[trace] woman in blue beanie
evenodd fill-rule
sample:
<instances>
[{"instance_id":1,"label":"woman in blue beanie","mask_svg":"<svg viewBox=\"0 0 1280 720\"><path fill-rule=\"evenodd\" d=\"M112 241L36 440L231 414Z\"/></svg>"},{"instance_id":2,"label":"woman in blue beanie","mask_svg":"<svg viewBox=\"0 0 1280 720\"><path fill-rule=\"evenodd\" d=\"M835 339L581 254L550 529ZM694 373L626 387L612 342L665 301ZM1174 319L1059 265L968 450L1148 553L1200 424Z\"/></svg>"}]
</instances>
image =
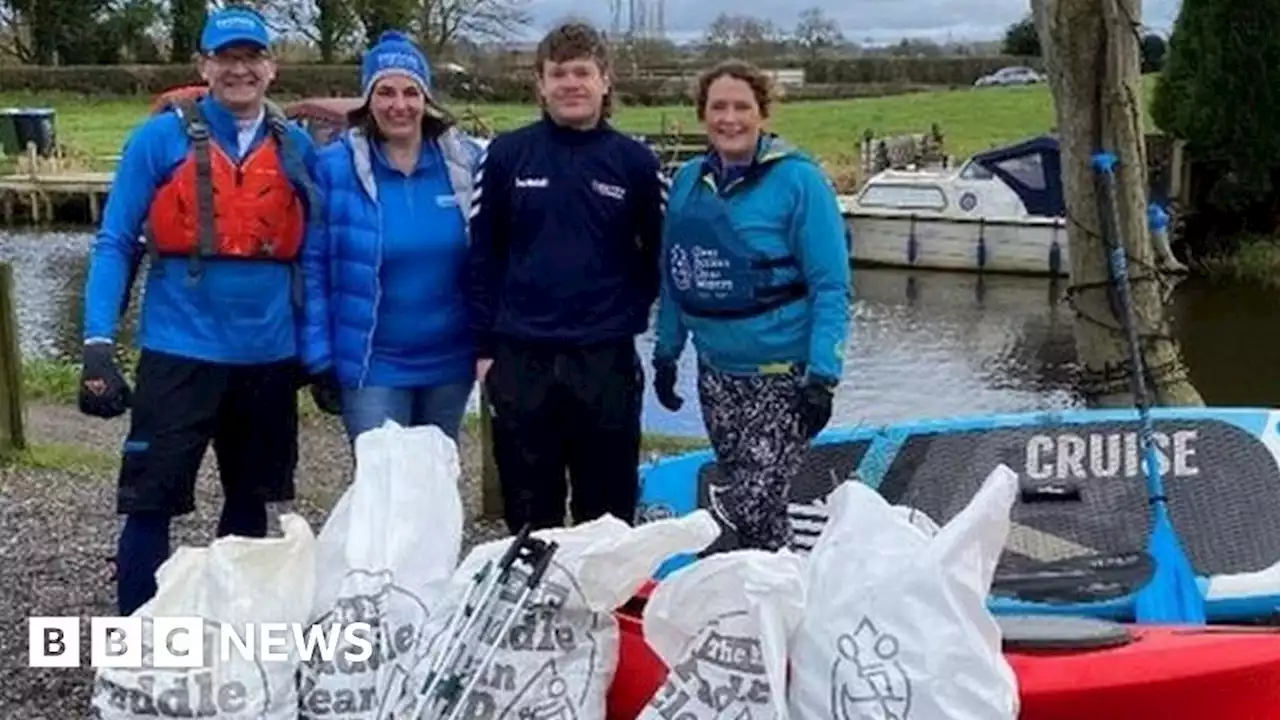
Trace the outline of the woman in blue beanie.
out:
<instances>
[{"instance_id":1,"label":"woman in blue beanie","mask_svg":"<svg viewBox=\"0 0 1280 720\"><path fill-rule=\"evenodd\" d=\"M433 99L428 60L402 32L386 31L363 57L361 76L364 104L350 115L350 128L319 152L315 180L324 202L325 221L312 228L304 249L305 321L302 333L302 358L314 379L312 394L323 411L341 415L349 440L390 420L402 425L436 425L455 440L475 378L475 360L462 284L473 173L483 148L456 128L454 119Z\"/></svg>"}]
</instances>

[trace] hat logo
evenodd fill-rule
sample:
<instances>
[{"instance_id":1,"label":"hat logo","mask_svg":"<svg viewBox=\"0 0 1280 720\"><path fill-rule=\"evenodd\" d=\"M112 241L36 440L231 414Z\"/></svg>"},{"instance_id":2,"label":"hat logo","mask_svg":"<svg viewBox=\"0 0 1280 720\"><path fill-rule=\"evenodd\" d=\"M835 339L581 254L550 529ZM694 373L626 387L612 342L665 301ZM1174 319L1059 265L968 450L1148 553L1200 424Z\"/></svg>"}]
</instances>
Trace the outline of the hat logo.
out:
<instances>
[{"instance_id":1,"label":"hat logo","mask_svg":"<svg viewBox=\"0 0 1280 720\"><path fill-rule=\"evenodd\" d=\"M409 53L395 51L378 53L376 57L378 66L382 68L395 67L410 67L415 69L419 69L419 63L416 57Z\"/></svg>"},{"instance_id":2,"label":"hat logo","mask_svg":"<svg viewBox=\"0 0 1280 720\"><path fill-rule=\"evenodd\" d=\"M216 22L216 26L220 29L228 30L233 29L241 29L252 30L256 29L257 25L252 19L241 17L234 17L229 17L219 18Z\"/></svg>"}]
</instances>

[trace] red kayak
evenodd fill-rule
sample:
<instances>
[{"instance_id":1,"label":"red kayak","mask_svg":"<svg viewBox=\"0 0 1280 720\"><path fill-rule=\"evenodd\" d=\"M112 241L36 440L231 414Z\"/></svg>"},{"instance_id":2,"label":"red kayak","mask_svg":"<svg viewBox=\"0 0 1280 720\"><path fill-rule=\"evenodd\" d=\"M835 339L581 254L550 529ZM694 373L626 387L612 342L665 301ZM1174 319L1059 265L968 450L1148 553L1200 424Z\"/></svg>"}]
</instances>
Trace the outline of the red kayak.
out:
<instances>
[{"instance_id":1,"label":"red kayak","mask_svg":"<svg viewBox=\"0 0 1280 720\"><path fill-rule=\"evenodd\" d=\"M1018 678L1022 709L1018 720L1130 720L1137 717L1158 720L1280 720L1280 629L1218 626L1178 627L1126 625L1074 618L1001 618L1007 657ZM644 642L641 615L651 584L617 612L622 634L618 670L608 697L607 720L634 720L666 678L666 667Z\"/></svg>"}]
</instances>

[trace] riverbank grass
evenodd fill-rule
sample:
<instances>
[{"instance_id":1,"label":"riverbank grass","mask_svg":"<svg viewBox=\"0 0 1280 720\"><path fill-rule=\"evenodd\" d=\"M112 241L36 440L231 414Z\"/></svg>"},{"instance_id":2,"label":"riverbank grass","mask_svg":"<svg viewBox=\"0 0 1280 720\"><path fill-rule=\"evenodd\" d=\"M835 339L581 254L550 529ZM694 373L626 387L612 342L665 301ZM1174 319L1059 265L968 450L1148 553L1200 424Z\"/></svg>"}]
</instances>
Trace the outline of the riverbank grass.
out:
<instances>
[{"instance_id":1,"label":"riverbank grass","mask_svg":"<svg viewBox=\"0 0 1280 720\"><path fill-rule=\"evenodd\" d=\"M0 456L0 467L42 469L89 475L115 474L119 468L119 457L88 447L74 444L58 442L29 443L25 449L11 452Z\"/></svg>"},{"instance_id":2,"label":"riverbank grass","mask_svg":"<svg viewBox=\"0 0 1280 720\"><path fill-rule=\"evenodd\" d=\"M71 362L48 360L31 360L24 363L22 371L24 402L54 405L76 405L80 379L80 365ZM68 469L89 467L101 469L105 467L114 471L115 460L111 458L104 460L96 452L85 450L77 451L77 446L41 446L17 457L11 461L35 466ZM708 447L707 439L701 437L646 433L642 437L642 454L646 457L653 454L661 456L678 454ZM299 392L299 409L301 421L307 426L332 425L337 421L316 406L308 390ZM136 365L136 351L130 350L123 353L121 368L131 385L135 380L133 370ZM475 437L479 437L480 421L478 414L470 413L464 420L464 431Z\"/></svg>"},{"instance_id":3,"label":"riverbank grass","mask_svg":"<svg viewBox=\"0 0 1280 720\"><path fill-rule=\"evenodd\" d=\"M1270 236L1248 236L1239 239L1231 252L1199 259L1195 264L1211 282L1230 283L1244 283L1258 285L1269 289L1280 290L1280 237Z\"/></svg>"},{"instance_id":4,"label":"riverbank grass","mask_svg":"<svg viewBox=\"0 0 1280 720\"><path fill-rule=\"evenodd\" d=\"M1047 85L1025 87L943 90L892 96L826 101L780 102L773 114L771 127L792 142L833 166L856 160L863 132L870 130L878 136L929 132L931 123L937 123L944 134L946 151L959 159L988 148L1048 132L1055 123L1053 100ZM86 97L68 93L0 93L0 107L48 107L56 110L59 141L98 158L117 155L127 134L145 118L151 97ZM675 127L684 132L701 132L692 106L618 107L612 122L621 130L637 133L657 133ZM454 111L471 110L496 131L509 130L536 119L539 110L533 105L505 104L454 105ZM1143 77L1144 99L1149 102L1154 76Z\"/></svg>"}]
</instances>

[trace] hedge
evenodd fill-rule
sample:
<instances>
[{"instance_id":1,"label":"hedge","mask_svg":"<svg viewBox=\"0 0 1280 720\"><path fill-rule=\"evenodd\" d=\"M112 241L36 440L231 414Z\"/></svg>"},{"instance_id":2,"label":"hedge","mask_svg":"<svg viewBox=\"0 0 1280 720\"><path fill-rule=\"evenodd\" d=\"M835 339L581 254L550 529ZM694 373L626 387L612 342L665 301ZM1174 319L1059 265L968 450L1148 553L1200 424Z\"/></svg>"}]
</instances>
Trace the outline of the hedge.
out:
<instances>
[{"instance_id":1,"label":"hedge","mask_svg":"<svg viewBox=\"0 0 1280 720\"><path fill-rule=\"evenodd\" d=\"M0 82L0 91L37 93L54 91L97 96L143 95L150 96L168 89L201 81L195 71L184 66L67 66L63 67L7 67ZM356 95L359 91L358 74L354 66L293 65L282 67L270 93L276 98L290 98ZM521 72L469 81L457 76L441 79L440 89L446 98L455 102L531 102L535 97L535 85L532 77ZM638 106L686 104L691 102L692 78L624 78L614 84L620 104ZM857 83L807 83L804 87L783 89L784 97L794 100L838 99L898 94L927 89L931 86L898 81Z\"/></svg>"},{"instance_id":2,"label":"hedge","mask_svg":"<svg viewBox=\"0 0 1280 720\"><path fill-rule=\"evenodd\" d=\"M790 97L807 99L862 96L903 92L926 86L969 86L980 76L1008 65L1020 64L1039 67L1035 58L957 57L953 58L862 58L804 63L775 63L768 67L804 67L808 87L786 91ZM201 81L192 65L117 65L113 66L7 66L0 75L0 91L59 91L90 95L152 95L170 88ZM282 66L273 87L273 96L290 97L353 95L358 93L358 69L353 65L315 65L295 64ZM443 94L464 101L521 102L534 98L534 82L528 71L473 78L455 75L438 78ZM676 103L687 100L692 77L621 77L615 85L622 102L644 105ZM683 67L691 75L706 65L701 64Z\"/></svg>"}]
</instances>

